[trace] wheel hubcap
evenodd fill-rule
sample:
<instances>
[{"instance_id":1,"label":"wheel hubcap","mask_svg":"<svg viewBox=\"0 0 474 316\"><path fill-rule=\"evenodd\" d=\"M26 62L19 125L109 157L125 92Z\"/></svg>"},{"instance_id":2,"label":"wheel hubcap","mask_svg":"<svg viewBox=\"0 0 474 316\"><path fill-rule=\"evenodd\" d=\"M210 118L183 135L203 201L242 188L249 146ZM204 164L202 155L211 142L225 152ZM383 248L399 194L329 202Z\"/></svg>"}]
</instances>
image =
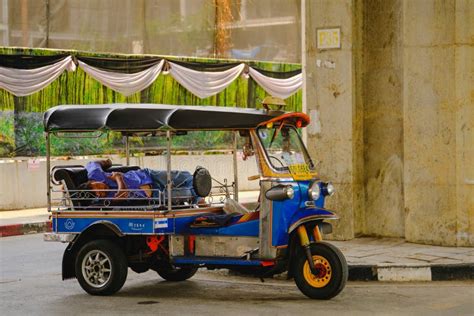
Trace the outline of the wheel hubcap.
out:
<instances>
[{"instance_id":1,"label":"wheel hubcap","mask_svg":"<svg viewBox=\"0 0 474 316\"><path fill-rule=\"evenodd\" d=\"M303 272L305 280L313 287L319 288L323 287L327 285L331 279L332 275L332 269L330 264L324 257L315 255L312 257L316 269L318 274L313 274L310 267L308 261L306 261L303 268Z\"/></svg>"},{"instance_id":2,"label":"wheel hubcap","mask_svg":"<svg viewBox=\"0 0 474 316\"><path fill-rule=\"evenodd\" d=\"M112 269L111 262L110 258L103 252L99 250L92 250L84 256L82 263L82 273L87 284L95 288L100 288L104 286L109 280L111 276Z\"/></svg>"}]
</instances>

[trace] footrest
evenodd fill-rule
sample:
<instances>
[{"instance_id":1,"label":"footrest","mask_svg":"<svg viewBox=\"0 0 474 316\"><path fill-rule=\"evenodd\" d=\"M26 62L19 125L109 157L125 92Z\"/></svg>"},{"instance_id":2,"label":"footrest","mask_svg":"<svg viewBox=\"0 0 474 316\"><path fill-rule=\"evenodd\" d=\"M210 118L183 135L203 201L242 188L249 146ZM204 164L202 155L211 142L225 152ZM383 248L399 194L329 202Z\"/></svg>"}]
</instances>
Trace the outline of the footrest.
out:
<instances>
[{"instance_id":1,"label":"footrest","mask_svg":"<svg viewBox=\"0 0 474 316\"><path fill-rule=\"evenodd\" d=\"M248 260L240 258L224 257L190 257L181 256L172 258L172 263L177 264L182 264L205 265L209 265L224 266L228 265L253 266L264 266L268 265L268 261L256 260Z\"/></svg>"},{"instance_id":2,"label":"footrest","mask_svg":"<svg viewBox=\"0 0 474 316\"><path fill-rule=\"evenodd\" d=\"M201 216L195 219L193 223L189 224L191 228L201 228L218 227L222 227L227 226L230 222L234 215L230 214L215 215L213 214L211 215L207 215Z\"/></svg>"}]
</instances>

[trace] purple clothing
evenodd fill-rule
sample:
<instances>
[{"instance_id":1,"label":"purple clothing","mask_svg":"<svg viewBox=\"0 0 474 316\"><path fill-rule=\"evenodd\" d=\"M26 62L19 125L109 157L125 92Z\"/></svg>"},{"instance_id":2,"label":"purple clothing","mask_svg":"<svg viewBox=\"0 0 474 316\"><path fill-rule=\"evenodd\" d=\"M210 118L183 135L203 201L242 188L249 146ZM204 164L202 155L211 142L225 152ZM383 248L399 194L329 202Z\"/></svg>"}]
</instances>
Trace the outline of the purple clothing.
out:
<instances>
[{"instance_id":1,"label":"purple clothing","mask_svg":"<svg viewBox=\"0 0 474 316\"><path fill-rule=\"evenodd\" d=\"M127 189L135 190L140 188L140 186L153 184L153 182L148 172L141 169L139 170L133 170L123 173L123 180L125 184ZM99 162L89 162L85 167L87 171L89 181L90 180L105 183L111 189L117 189L118 187L116 181L110 179L107 177L112 175L112 173L104 172ZM146 197L145 191L137 191L134 193L141 197ZM109 193L108 196L113 195Z\"/></svg>"}]
</instances>

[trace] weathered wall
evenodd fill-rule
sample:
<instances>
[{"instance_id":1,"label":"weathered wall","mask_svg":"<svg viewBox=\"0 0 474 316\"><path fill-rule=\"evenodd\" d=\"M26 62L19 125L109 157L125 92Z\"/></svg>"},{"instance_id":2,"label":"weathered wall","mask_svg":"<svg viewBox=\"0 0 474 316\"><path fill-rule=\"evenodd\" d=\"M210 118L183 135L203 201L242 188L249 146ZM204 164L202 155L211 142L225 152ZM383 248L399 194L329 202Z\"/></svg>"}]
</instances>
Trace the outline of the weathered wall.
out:
<instances>
[{"instance_id":1,"label":"weathered wall","mask_svg":"<svg viewBox=\"0 0 474 316\"><path fill-rule=\"evenodd\" d=\"M339 193L327 200L327 208L336 209L341 219L335 223L333 238L340 239L349 239L354 237L358 212L361 208L360 204L363 200L363 191L356 187L361 184L360 177L359 155L361 140L357 136L361 126L357 110L354 71L355 65L353 61L354 53L358 49L354 44L356 26L354 13L358 8L349 0L344 1L317 0L306 2L306 26L307 88L308 112L313 120L312 125L308 130L308 145L310 153L318 164L318 170L322 178L330 179L337 187ZM316 47L316 28L340 25L342 46L341 50L333 50L319 51ZM317 67L317 60L324 62L329 61L335 63L335 68Z\"/></svg>"},{"instance_id":2,"label":"weathered wall","mask_svg":"<svg viewBox=\"0 0 474 316\"><path fill-rule=\"evenodd\" d=\"M364 151L364 177L366 197L363 234L396 237L403 237L405 232L405 222L403 192L403 66L402 38L402 0L364 0L363 35L363 93L364 120L363 125Z\"/></svg>"},{"instance_id":3,"label":"weathered wall","mask_svg":"<svg viewBox=\"0 0 474 316\"><path fill-rule=\"evenodd\" d=\"M335 238L348 239L360 234L396 237L405 237L408 241L443 245L474 246L474 43L474 1L466 0L338 0L332 1L317 0L307 1L306 62L308 111L313 121L308 130L308 145L311 153L316 159L321 176L333 180L339 192L328 201L328 207L336 209L342 217L335 229ZM339 50L317 51L315 28L341 26L343 48ZM316 67L317 60L335 62L335 68Z\"/></svg>"},{"instance_id":4,"label":"weathered wall","mask_svg":"<svg viewBox=\"0 0 474 316\"><path fill-rule=\"evenodd\" d=\"M473 47L474 37L472 18L474 14L474 2L467 0L437 1L403 1L403 8L404 120L404 183L406 218L406 239L410 241L444 245L474 245L474 192L472 167L474 163L474 139L473 135L474 115Z\"/></svg>"}]
</instances>

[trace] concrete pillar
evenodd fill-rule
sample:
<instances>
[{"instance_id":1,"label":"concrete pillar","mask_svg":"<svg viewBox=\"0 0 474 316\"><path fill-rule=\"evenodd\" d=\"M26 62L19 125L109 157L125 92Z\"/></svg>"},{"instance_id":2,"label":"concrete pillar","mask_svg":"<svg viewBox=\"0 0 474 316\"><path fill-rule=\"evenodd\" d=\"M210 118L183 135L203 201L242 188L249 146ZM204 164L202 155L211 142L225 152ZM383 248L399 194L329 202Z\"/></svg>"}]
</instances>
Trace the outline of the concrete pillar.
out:
<instances>
[{"instance_id":1,"label":"concrete pillar","mask_svg":"<svg viewBox=\"0 0 474 316\"><path fill-rule=\"evenodd\" d=\"M308 129L308 148L317 165L321 178L333 181L338 192L327 200L327 207L336 210L341 219L335 223L334 233L331 237L337 239L352 239L356 233L363 201L362 176L362 113L358 107L358 91L356 87L358 81L354 72L359 62L353 60L360 48L355 40L359 34L358 29L358 14L359 7L350 0L315 0L306 2L306 29L307 85L306 95L307 99L307 111L313 121ZM341 27L341 49L319 51L316 46L316 28ZM318 59L323 65L326 61L333 63L334 68L321 67L317 66Z\"/></svg>"},{"instance_id":2,"label":"concrete pillar","mask_svg":"<svg viewBox=\"0 0 474 316\"><path fill-rule=\"evenodd\" d=\"M405 219L403 189L403 83L402 18L402 0L364 0L363 41L364 50L363 59L363 102L364 112L363 128L364 150L364 177L366 197L363 234L368 235L373 235L395 237L404 237L405 231Z\"/></svg>"},{"instance_id":3,"label":"concrete pillar","mask_svg":"<svg viewBox=\"0 0 474 316\"><path fill-rule=\"evenodd\" d=\"M404 189L406 217L405 236L408 241L442 245L474 245L474 139L473 70L472 22L474 2L467 0L453 0L413 1L403 0L403 65L404 73L403 84L404 160Z\"/></svg>"}]
</instances>

